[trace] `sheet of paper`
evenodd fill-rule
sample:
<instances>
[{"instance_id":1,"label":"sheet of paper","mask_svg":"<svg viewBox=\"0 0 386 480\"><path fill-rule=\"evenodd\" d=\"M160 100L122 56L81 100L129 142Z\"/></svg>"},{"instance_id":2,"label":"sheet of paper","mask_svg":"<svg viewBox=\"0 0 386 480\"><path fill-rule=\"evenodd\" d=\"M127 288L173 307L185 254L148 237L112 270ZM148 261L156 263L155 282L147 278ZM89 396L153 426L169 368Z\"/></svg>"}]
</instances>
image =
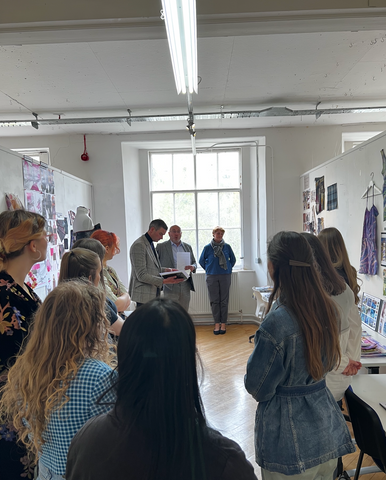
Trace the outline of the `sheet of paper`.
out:
<instances>
[{"instance_id":1,"label":"sheet of paper","mask_svg":"<svg viewBox=\"0 0 386 480\"><path fill-rule=\"evenodd\" d=\"M177 269L180 270L184 270L186 266L190 265L190 252L177 252Z\"/></svg>"}]
</instances>

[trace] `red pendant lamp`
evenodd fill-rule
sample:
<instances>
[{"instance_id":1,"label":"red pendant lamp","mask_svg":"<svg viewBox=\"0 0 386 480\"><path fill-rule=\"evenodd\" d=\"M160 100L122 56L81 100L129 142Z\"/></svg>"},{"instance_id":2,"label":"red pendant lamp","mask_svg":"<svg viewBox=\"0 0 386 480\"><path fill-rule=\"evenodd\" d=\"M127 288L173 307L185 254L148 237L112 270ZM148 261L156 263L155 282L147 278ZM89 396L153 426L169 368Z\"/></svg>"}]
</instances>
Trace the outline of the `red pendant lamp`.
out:
<instances>
[{"instance_id":1,"label":"red pendant lamp","mask_svg":"<svg viewBox=\"0 0 386 480\"><path fill-rule=\"evenodd\" d=\"M89 156L87 152L86 141L86 135L84 135L84 151L82 155L81 156L81 160L83 161L87 161L89 160Z\"/></svg>"}]
</instances>

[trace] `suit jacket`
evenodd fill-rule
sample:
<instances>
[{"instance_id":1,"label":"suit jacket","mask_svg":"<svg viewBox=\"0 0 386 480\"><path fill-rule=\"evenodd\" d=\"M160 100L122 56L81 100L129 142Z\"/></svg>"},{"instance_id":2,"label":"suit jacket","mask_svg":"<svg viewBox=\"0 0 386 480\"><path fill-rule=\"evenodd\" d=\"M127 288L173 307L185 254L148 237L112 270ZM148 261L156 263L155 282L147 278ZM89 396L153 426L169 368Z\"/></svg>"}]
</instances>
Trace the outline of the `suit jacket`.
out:
<instances>
[{"instance_id":1,"label":"suit jacket","mask_svg":"<svg viewBox=\"0 0 386 480\"><path fill-rule=\"evenodd\" d=\"M168 241L161 243L157 244L157 250L160 261L162 267L171 268L176 268L174 260L171 242L169 239ZM190 253L190 261L191 261L190 265L194 266L194 273L196 270L197 266L195 258L192 249L191 245L181 242L182 247L184 251ZM192 275L191 274L187 281L189 282L190 286L190 290L195 291ZM173 285L169 285L168 287L173 287Z\"/></svg>"},{"instance_id":2,"label":"suit jacket","mask_svg":"<svg viewBox=\"0 0 386 480\"><path fill-rule=\"evenodd\" d=\"M130 249L131 273L129 289L129 293L132 299L137 302L145 303L157 296L157 289L161 290L163 285L163 279L158 275L162 270L160 262L157 254L154 254L150 244L145 235L143 235L133 243Z\"/></svg>"}]
</instances>

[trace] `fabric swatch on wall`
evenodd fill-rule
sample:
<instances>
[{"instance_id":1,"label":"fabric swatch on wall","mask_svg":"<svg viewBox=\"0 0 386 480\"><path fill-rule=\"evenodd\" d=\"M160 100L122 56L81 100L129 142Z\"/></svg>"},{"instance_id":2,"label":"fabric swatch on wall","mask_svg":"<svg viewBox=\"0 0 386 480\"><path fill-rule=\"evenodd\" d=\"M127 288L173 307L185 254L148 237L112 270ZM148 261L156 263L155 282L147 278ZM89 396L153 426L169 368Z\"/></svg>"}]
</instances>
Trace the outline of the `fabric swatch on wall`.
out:
<instances>
[{"instance_id":1,"label":"fabric swatch on wall","mask_svg":"<svg viewBox=\"0 0 386 480\"><path fill-rule=\"evenodd\" d=\"M316 214L318 214L325 209L325 191L324 180L324 176L321 177L317 178L315 178L316 190Z\"/></svg>"},{"instance_id":2,"label":"fabric swatch on wall","mask_svg":"<svg viewBox=\"0 0 386 480\"><path fill-rule=\"evenodd\" d=\"M337 187L337 183L327 187L327 210L330 211L338 208Z\"/></svg>"}]
</instances>

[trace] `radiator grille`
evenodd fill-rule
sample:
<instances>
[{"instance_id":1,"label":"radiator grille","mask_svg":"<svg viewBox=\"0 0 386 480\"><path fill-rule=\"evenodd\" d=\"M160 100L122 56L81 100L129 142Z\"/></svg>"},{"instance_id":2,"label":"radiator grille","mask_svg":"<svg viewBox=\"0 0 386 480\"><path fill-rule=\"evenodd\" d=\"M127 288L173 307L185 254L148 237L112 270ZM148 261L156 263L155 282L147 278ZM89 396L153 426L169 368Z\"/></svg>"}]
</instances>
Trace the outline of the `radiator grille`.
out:
<instances>
[{"instance_id":1,"label":"radiator grille","mask_svg":"<svg viewBox=\"0 0 386 480\"><path fill-rule=\"evenodd\" d=\"M191 297L189 309L189 313L193 315L206 314L211 314L211 310L205 278L205 273L198 273L193 275L194 284L195 288L195 292L191 292ZM239 313L241 308L240 305L240 300L238 284L238 273L235 271L232 275L232 281L230 290L229 309L229 314Z\"/></svg>"}]
</instances>

